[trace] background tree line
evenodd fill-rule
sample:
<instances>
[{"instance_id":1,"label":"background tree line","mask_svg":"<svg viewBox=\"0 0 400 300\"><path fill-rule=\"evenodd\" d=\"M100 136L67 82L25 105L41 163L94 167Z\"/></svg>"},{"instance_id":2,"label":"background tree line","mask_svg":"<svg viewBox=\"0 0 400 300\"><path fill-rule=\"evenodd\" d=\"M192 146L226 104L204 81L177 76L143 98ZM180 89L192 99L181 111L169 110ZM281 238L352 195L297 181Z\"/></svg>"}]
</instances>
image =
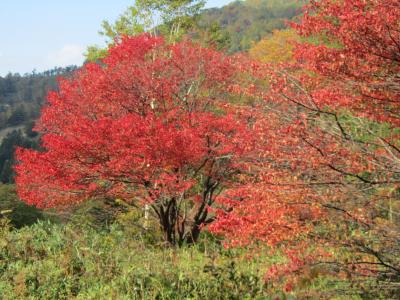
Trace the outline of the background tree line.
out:
<instances>
[{"instance_id":1,"label":"background tree line","mask_svg":"<svg viewBox=\"0 0 400 300\"><path fill-rule=\"evenodd\" d=\"M39 73L35 71L31 73L22 75L10 73L3 77L0 77L0 181L4 183L9 183L13 182L14 151L17 146L32 148L38 148L39 142L39 138L37 133L33 131L34 124L40 113L41 108L46 101L46 96L49 91L57 89L57 76L67 76L77 69L76 65L63 68L59 67Z\"/></svg>"}]
</instances>

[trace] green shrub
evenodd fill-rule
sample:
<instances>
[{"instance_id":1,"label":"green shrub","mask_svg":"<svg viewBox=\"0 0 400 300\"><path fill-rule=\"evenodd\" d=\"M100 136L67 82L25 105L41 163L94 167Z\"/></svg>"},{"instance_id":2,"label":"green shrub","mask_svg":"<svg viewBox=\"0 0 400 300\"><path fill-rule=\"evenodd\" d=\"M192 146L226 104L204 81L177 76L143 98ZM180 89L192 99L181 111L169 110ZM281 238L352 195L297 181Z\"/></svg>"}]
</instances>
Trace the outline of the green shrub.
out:
<instances>
[{"instance_id":1,"label":"green shrub","mask_svg":"<svg viewBox=\"0 0 400 300\"><path fill-rule=\"evenodd\" d=\"M39 220L43 220L45 217L42 211L32 206L30 206L19 200L15 190L15 186L7 184L0 184L0 217L5 217L9 219L12 226L18 228L29 225L33 224Z\"/></svg>"},{"instance_id":2,"label":"green shrub","mask_svg":"<svg viewBox=\"0 0 400 300\"><path fill-rule=\"evenodd\" d=\"M201 247L194 247L178 249L152 245L133 234L128 236L121 225L115 224L105 229L99 229L89 226L82 226L57 224L46 221L16 230L8 230L4 224L0 233L0 294L5 299L173 299L267 299L261 272L256 269L256 262L246 261L238 256L234 258L228 256L218 243L206 250Z\"/></svg>"}]
</instances>

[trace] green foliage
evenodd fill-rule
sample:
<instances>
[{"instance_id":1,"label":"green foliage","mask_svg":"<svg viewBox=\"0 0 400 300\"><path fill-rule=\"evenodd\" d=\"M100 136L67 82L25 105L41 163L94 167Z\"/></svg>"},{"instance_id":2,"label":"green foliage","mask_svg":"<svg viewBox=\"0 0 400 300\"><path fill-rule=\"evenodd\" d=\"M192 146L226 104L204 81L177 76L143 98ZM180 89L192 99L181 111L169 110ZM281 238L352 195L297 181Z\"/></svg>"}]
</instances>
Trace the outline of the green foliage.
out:
<instances>
[{"instance_id":1,"label":"green foliage","mask_svg":"<svg viewBox=\"0 0 400 300\"><path fill-rule=\"evenodd\" d=\"M88 61L95 61L99 59L104 58L107 53L108 46L114 44L115 40L124 35L131 36L145 32L160 33L172 41L179 39L189 28L193 27L196 18L204 5L205 0L175 0L171 1L165 0L135 0L134 4L126 9L124 13L120 15L118 19L113 23L104 20L102 24L102 30L98 33L105 37L106 47L93 46L89 46L85 55Z\"/></svg>"},{"instance_id":2,"label":"green foliage","mask_svg":"<svg viewBox=\"0 0 400 300\"><path fill-rule=\"evenodd\" d=\"M40 73L33 72L22 76L18 74L9 74L4 77L0 77L0 181L4 183L12 183L14 174L13 170L14 160L14 151L17 146L28 148L38 148L38 134L32 130L34 122L39 115L42 106L45 102L47 92L51 89L53 90L57 88L56 77L60 75L68 76L77 68L73 66L63 68L55 68L51 70Z\"/></svg>"},{"instance_id":3,"label":"green foliage","mask_svg":"<svg viewBox=\"0 0 400 300\"><path fill-rule=\"evenodd\" d=\"M354 288L344 281L337 280L337 274L329 273L317 266L305 275L299 278L294 290L288 294L281 287L265 281L264 274L273 263L283 262L283 258L277 251L272 254L268 248L242 249L225 249L218 238L205 231L197 244L191 247L171 248L159 243L161 239L157 223L148 223L146 229L139 225L143 223L143 212L133 209L118 213L114 210L105 215L108 205L97 201L91 201L75 210L68 224L55 223L48 220L33 223L33 225L11 230L4 218L0 219L0 295L5 299L212 299L320 299L321 295L327 295L334 299L372 299L366 290L361 298L356 295ZM13 186L1 186L0 199L17 202ZM104 225L104 219L109 219L109 225ZM337 294L338 290L343 293L343 297Z\"/></svg>"},{"instance_id":4,"label":"green foliage","mask_svg":"<svg viewBox=\"0 0 400 300\"><path fill-rule=\"evenodd\" d=\"M16 194L15 190L15 186L2 184L0 187L0 218L6 217L9 221L11 226L18 228L29 225L33 224L39 220L43 220L45 217L42 211L39 210L34 207L30 206L19 200Z\"/></svg>"},{"instance_id":5,"label":"green foliage","mask_svg":"<svg viewBox=\"0 0 400 300\"><path fill-rule=\"evenodd\" d=\"M228 52L232 53L247 50L256 42L269 35L276 29L281 29L287 27L286 20L292 20L299 15L302 1L291 0L289 1L265 0L249 0L245 1L237 1L221 8L214 8L206 10L202 13L199 23L200 28L216 23L227 33L231 40Z\"/></svg>"},{"instance_id":6,"label":"green foliage","mask_svg":"<svg viewBox=\"0 0 400 300\"><path fill-rule=\"evenodd\" d=\"M26 122L36 119L40 113L40 109L46 98L46 95L49 89L55 89L57 86L56 77L60 75L68 75L77 68L73 66L63 68L55 68L51 70L40 73L34 71L30 74L26 74L22 76L19 74L9 74L4 77L0 77L0 130L12 126L17 126L22 125Z\"/></svg>"},{"instance_id":7,"label":"green foliage","mask_svg":"<svg viewBox=\"0 0 400 300\"><path fill-rule=\"evenodd\" d=\"M400 132L399 128L393 128L391 124L383 122L378 122L371 120L367 118L356 117L348 112L344 111L339 117L339 120L344 128L350 136L355 139L361 141L365 143L373 143L382 138L386 139L393 135L398 135Z\"/></svg>"},{"instance_id":8,"label":"green foliage","mask_svg":"<svg viewBox=\"0 0 400 300\"><path fill-rule=\"evenodd\" d=\"M204 0L176 0L172 1L160 0L136 0L133 6L128 7L126 11L112 24L105 20L102 24L102 29L99 33L104 36L107 46L111 45L122 35L134 35L145 32L152 32L156 34L161 34L172 42L181 39L184 35L189 33L192 39L199 40L207 45L211 45L220 50L225 50L231 53L248 50L253 43L272 33L272 30L286 28L286 21L291 20L298 16L302 5L301 1L293 0L288 1L266 0L259 0L237 1L221 8L215 8L203 10ZM88 61L95 61L104 57L108 49L97 46L89 46L85 55Z\"/></svg>"},{"instance_id":9,"label":"green foliage","mask_svg":"<svg viewBox=\"0 0 400 300\"><path fill-rule=\"evenodd\" d=\"M15 149L16 147L33 148L38 148L39 146L37 140L29 138L20 130L13 130L6 135L3 139L0 145L0 179L2 183L12 183L14 180L14 173L13 166L15 162L14 155Z\"/></svg>"},{"instance_id":10,"label":"green foliage","mask_svg":"<svg viewBox=\"0 0 400 300\"><path fill-rule=\"evenodd\" d=\"M160 299L268 299L261 272L257 270L256 261L251 259L245 260L239 257L231 257L219 246L212 249L200 249L196 247L178 249L157 247L146 244L135 235L127 235L117 223L107 229L99 230L88 227L65 226L43 222L15 231L0 230L0 293L4 299Z\"/></svg>"},{"instance_id":11,"label":"green foliage","mask_svg":"<svg viewBox=\"0 0 400 300\"><path fill-rule=\"evenodd\" d=\"M212 47L219 51L227 51L231 46L231 39L228 32L221 27L217 22L210 24L200 24L202 25L196 24L197 28L193 29L194 31L190 33L191 40L199 41L203 47Z\"/></svg>"},{"instance_id":12,"label":"green foliage","mask_svg":"<svg viewBox=\"0 0 400 300\"><path fill-rule=\"evenodd\" d=\"M73 224L80 225L86 224L99 229L104 228L113 223L114 223L119 213L122 211L120 207L112 202L104 200L89 200L79 204L66 214L68 214L68 221Z\"/></svg>"}]
</instances>

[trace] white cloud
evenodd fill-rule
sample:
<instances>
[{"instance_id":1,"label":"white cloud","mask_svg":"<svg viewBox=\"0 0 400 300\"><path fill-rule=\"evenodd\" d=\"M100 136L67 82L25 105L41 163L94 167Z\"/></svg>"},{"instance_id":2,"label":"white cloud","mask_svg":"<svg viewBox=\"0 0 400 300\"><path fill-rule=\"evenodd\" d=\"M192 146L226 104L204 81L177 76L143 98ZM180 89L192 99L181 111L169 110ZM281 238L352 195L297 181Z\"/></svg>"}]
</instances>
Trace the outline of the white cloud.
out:
<instances>
[{"instance_id":1,"label":"white cloud","mask_svg":"<svg viewBox=\"0 0 400 300\"><path fill-rule=\"evenodd\" d=\"M49 53L47 57L47 64L49 68L55 67L56 66L79 65L83 64L84 58L83 54L86 48L80 45L72 44L67 44L57 51Z\"/></svg>"}]
</instances>

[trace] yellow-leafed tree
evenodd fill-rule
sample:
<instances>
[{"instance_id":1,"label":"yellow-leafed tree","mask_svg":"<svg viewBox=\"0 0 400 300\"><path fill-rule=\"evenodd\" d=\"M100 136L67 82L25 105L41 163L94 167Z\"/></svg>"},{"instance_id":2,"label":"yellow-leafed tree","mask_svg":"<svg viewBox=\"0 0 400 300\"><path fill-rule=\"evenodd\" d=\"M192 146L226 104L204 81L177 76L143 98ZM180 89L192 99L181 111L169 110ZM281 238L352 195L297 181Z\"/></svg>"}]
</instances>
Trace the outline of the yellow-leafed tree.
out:
<instances>
[{"instance_id":1,"label":"yellow-leafed tree","mask_svg":"<svg viewBox=\"0 0 400 300\"><path fill-rule=\"evenodd\" d=\"M249 51L251 57L265 63L279 63L290 62L293 58L293 42L299 41L299 37L294 30L290 29L284 30L275 30L272 35L263 39L254 45Z\"/></svg>"}]
</instances>

